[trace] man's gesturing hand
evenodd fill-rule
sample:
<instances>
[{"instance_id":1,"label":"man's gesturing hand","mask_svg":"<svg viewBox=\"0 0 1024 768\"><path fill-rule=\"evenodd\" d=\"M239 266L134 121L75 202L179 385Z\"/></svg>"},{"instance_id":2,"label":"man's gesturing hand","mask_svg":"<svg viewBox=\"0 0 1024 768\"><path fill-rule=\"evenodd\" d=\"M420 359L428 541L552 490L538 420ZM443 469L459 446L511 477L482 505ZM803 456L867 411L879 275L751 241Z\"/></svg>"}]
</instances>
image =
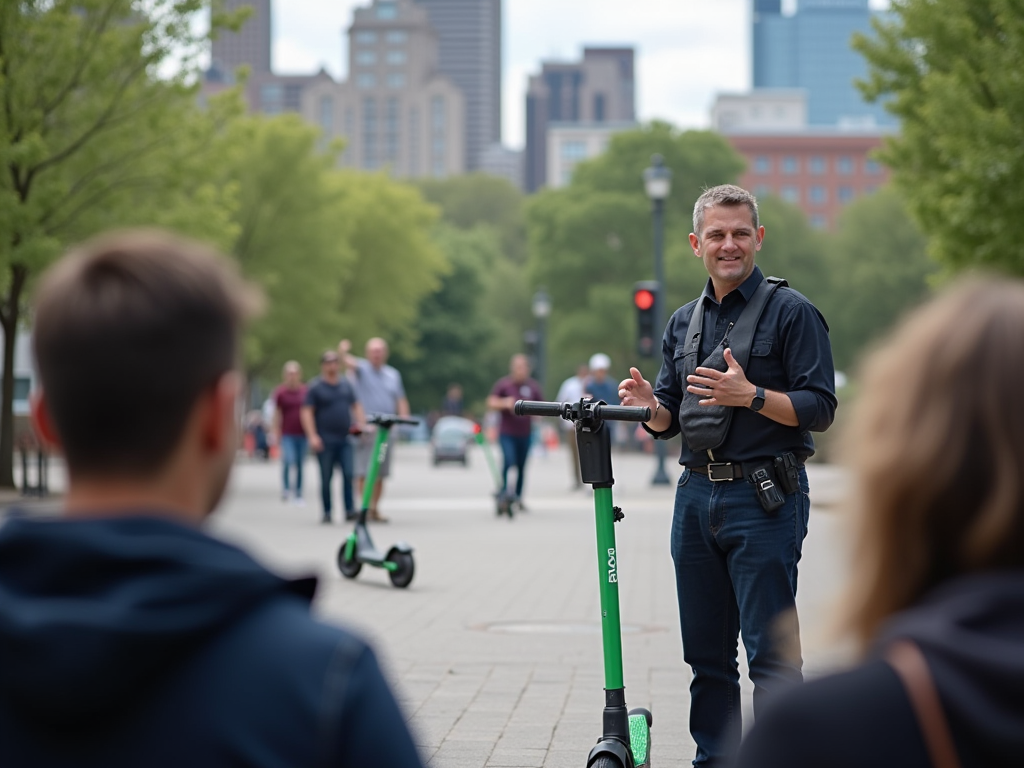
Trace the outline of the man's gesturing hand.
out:
<instances>
[{"instance_id":1,"label":"man's gesturing hand","mask_svg":"<svg viewBox=\"0 0 1024 768\"><path fill-rule=\"evenodd\" d=\"M631 366L630 370L631 378L624 379L619 385L618 393L622 405L629 406L650 407L653 413L656 407L657 403L654 397L652 385L644 379L637 368Z\"/></svg>"},{"instance_id":2,"label":"man's gesturing hand","mask_svg":"<svg viewBox=\"0 0 1024 768\"><path fill-rule=\"evenodd\" d=\"M698 367L693 375L687 377L687 391L705 399L699 401L699 405L719 405L739 407L749 407L756 392L755 386L748 381L743 370L733 356L730 349L725 349L724 358L728 366L727 370L723 372L704 367Z\"/></svg>"}]
</instances>

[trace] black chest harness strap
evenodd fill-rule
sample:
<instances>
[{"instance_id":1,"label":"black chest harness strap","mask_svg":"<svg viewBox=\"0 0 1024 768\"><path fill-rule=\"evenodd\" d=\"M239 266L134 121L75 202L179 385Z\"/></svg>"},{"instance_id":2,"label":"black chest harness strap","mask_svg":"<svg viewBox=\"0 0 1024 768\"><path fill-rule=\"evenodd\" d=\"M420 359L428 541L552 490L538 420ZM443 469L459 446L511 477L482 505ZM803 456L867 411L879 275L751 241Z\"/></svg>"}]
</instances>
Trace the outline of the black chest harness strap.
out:
<instances>
[{"instance_id":1,"label":"black chest harness strap","mask_svg":"<svg viewBox=\"0 0 1024 768\"><path fill-rule=\"evenodd\" d=\"M679 413L681 430L689 448L694 452L707 452L710 459L715 460L711 452L726 440L735 407L722 405L700 406L699 401L702 397L686 391L687 377L694 374L699 356L703 328L704 300L709 295L707 285L695 307L688 325L684 350L683 393ZM778 288L789 285L785 279L767 276L757 287L735 323L701 366L721 371L727 370L723 350L729 348L740 367L746 370L753 344L754 334L767 303Z\"/></svg>"}]
</instances>

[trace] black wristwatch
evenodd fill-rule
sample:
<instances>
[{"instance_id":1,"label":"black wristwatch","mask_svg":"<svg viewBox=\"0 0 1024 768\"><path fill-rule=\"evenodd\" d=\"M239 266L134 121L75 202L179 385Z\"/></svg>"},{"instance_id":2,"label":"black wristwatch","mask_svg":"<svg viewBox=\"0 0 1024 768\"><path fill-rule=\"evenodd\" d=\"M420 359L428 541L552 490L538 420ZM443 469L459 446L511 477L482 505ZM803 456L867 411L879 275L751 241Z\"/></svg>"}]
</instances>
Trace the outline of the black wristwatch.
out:
<instances>
[{"instance_id":1,"label":"black wristwatch","mask_svg":"<svg viewBox=\"0 0 1024 768\"><path fill-rule=\"evenodd\" d=\"M749 408L758 413L763 407L765 403L765 391L762 387L756 386L755 389L755 394Z\"/></svg>"}]
</instances>

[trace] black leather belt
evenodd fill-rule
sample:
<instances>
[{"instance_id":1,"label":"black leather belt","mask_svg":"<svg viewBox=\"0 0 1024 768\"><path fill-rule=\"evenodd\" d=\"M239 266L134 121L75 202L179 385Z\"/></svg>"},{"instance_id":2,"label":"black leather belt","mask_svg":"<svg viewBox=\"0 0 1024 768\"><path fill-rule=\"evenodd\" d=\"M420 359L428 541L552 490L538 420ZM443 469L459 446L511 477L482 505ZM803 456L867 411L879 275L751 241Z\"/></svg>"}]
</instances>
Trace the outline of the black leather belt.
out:
<instances>
[{"instance_id":1,"label":"black leather belt","mask_svg":"<svg viewBox=\"0 0 1024 768\"><path fill-rule=\"evenodd\" d=\"M731 481L745 478L746 474L741 463L726 462L720 463L712 463L707 465L688 467L692 472L706 476L713 482Z\"/></svg>"}]
</instances>

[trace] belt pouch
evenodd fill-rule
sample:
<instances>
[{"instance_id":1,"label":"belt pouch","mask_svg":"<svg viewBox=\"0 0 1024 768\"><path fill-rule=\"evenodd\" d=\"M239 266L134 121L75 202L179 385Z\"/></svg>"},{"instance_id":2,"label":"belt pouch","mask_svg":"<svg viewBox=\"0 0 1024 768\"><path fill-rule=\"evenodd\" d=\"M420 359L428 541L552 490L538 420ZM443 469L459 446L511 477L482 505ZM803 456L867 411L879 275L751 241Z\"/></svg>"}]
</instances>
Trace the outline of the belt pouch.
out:
<instances>
[{"instance_id":1,"label":"belt pouch","mask_svg":"<svg viewBox=\"0 0 1024 768\"><path fill-rule=\"evenodd\" d=\"M791 451L781 455L774 460L775 475L779 486L784 494L787 495L794 493L799 489L799 476L800 466L795 456Z\"/></svg>"},{"instance_id":2,"label":"belt pouch","mask_svg":"<svg viewBox=\"0 0 1024 768\"><path fill-rule=\"evenodd\" d=\"M785 504L785 499L775 482L769 469L770 465L764 465L750 473L749 479L754 485L758 500L766 513L772 515Z\"/></svg>"}]
</instances>

